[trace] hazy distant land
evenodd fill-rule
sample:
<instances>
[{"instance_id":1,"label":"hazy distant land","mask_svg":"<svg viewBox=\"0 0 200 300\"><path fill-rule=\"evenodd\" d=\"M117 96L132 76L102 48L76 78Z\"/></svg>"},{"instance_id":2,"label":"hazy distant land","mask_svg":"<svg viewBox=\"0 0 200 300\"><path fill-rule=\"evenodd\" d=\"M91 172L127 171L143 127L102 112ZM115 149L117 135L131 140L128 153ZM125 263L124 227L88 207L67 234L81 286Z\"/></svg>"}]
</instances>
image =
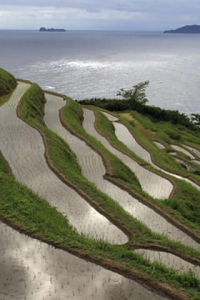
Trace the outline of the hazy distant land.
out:
<instances>
[{"instance_id":1,"label":"hazy distant land","mask_svg":"<svg viewBox=\"0 0 200 300\"><path fill-rule=\"evenodd\" d=\"M41 32L66 32L66 30L64 29L60 29L50 28L50 29L43 27L42 27L38 30Z\"/></svg>"},{"instance_id":2,"label":"hazy distant land","mask_svg":"<svg viewBox=\"0 0 200 300\"><path fill-rule=\"evenodd\" d=\"M165 33L180 33L195 34L193 33L198 34L200 34L200 25L187 25L185 26L184 26L180 28L173 30L167 30L163 32Z\"/></svg>"}]
</instances>

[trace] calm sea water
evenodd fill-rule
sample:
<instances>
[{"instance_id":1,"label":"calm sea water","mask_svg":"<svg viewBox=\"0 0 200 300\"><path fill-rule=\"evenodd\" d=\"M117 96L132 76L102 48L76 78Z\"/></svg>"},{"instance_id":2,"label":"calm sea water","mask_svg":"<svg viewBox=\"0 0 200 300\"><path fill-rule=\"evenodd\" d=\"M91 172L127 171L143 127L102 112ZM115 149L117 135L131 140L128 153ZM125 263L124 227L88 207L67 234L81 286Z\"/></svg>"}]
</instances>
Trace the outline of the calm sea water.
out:
<instances>
[{"instance_id":1,"label":"calm sea water","mask_svg":"<svg viewBox=\"0 0 200 300\"><path fill-rule=\"evenodd\" d=\"M75 31L69 31L65 33L42 33L35 31L0 31L0 66L10 71L19 78L29 79L38 83L44 88L54 90L68 95L75 99L81 99L95 97L115 97L118 90L123 87L127 89L141 81L150 80L150 85L147 90L147 94L150 104L160 106L169 109L176 109L188 114L192 112L200 113L200 35L170 35L159 33L109 32Z\"/></svg>"}]
</instances>

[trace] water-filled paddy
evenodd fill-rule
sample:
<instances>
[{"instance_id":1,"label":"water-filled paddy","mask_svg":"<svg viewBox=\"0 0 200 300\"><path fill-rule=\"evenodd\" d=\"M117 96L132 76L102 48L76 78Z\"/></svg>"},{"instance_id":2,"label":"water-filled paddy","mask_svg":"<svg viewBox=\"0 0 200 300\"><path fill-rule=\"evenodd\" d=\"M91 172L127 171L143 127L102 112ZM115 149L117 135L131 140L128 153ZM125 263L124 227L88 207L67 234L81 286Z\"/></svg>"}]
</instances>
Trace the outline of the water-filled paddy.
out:
<instances>
[{"instance_id":1,"label":"water-filled paddy","mask_svg":"<svg viewBox=\"0 0 200 300\"><path fill-rule=\"evenodd\" d=\"M93 136L101 142L106 148L120 159L134 172L138 179L144 191L145 191L150 195L155 198L160 199L165 199L169 197L172 191L173 187L171 183L167 180L149 171L142 167L128 156L122 153L110 145L108 141L96 131L94 127L95 117L93 111L88 109L84 109L84 119L83 126L88 133Z\"/></svg>"},{"instance_id":2,"label":"water-filled paddy","mask_svg":"<svg viewBox=\"0 0 200 300\"><path fill-rule=\"evenodd\" d=\"M58 300L87 300L91 299L100 300L119 300L123 299L132 300L166 300L166 299L151 292L137 283L122 276L102 268L94 264L85 261L61 250L58 250L48 245L21 234L0 222L0 299L3 300Z\"/></svg>"},{"instance_id":3,"label":"water-filled paddy","mask_svg":"<svg viewBox=\"0 0 200 300\"><path fill-rule=\"evenodd\" d=\"M187 235L168 222L158 214L146 206L141 203L126 192L103 178L106 171L101 158L96 152L86 145L86 143L73 135L61 125L59 117L59 111L64 105L62 98L51 95L46 95L47 102L45 106L45 119L46 125L67 141L71 148L75 153L83 173L86 178L94 183L102 191L111 197L122 206L125 210L148 226L149 228L158 233L165 234L173 240L179 241L200 249L200 245ZM85 118L83 125L84 127L86 120Z\"/></svg>"},{"instance_id":4,"label":"water-filled paddy","mask_svg":"<svg viewBox=\"0 0 200 300\"><path fill-rule=\"evenodd\" d=\"M16 109L20 99L23 94L30 85L20 83L9 101L0 108L0 124L1 128L0 135L0 148L4 156L9 163L14 175L18 181L24 184L40 196L47 200L51 205L56 207L61 212L66 215L70 223L76 228L79 233L83 233L91 237L98 239L103 239L111 243L122 244L127 241L126 235L92 207L76 192L71 188L64 184L49 168L46 162L44 155L45 150L42 138L39 132L18 118L16 114Z\"/></svg>"},{"instance_id":5,"label":"water-filled paddy","mask_svg":"<svg viewBox=\"0 0 200 300\"><path fill-rule=\"evenodd\" d=\"M195 159L194 155L193 155L188 151L181 147L177 145L173 145L172 143L171 147L176 150L183 153L191 159Z\"/></svg>"},{"instance_id":6,"label":"water-filled paddy","mask_svg":"<svg viewBox=\"0 0 200 300\"><path fill-rule=\"evenodd\" d=\"M122 142L128 147L137 155L146 161L150 164L155 168L167 174L182 180L186 181L191 184L195 187L200 190L200 186L196 184L192 181L179 175L174 174L162 169L155 164L154 164L150 155L148 151L141 146L135 139L129 131L123 124L116 122L118 119L107 113L104 113L106 116L113 124L115 128L115 133L118 139ZM174 145L173 147L175 150L182 151L186 151L185 154L187 153L186 152L191 155L191 159L193 157L192 156L189 152L182 148L178 146ZM161 148L162 144L158 143L161 150ZM159 183L163 185L165 184L164 182ZM166 179L166 184L167 184L168 183ZM181 150L177 150L180 148Z\"/></svg>"},{"instance_id":7,"label":"water-filled paddy","mask_svg":"<svg viewBox=\"0 0 200 300\"><path fill-rule=\"evenodd\" d=\"M192 272L196 277L200 277L200 268L199 266L195 266L192 264L170 253L164 252L155 251L143 249L140 249L135 251L136 253L143 254L145 258L146 258L152 262L159 262L165 265L167 265L167 267L172 268L180 272L181 273L188 272Z\"/></svg>"}]
</instances>

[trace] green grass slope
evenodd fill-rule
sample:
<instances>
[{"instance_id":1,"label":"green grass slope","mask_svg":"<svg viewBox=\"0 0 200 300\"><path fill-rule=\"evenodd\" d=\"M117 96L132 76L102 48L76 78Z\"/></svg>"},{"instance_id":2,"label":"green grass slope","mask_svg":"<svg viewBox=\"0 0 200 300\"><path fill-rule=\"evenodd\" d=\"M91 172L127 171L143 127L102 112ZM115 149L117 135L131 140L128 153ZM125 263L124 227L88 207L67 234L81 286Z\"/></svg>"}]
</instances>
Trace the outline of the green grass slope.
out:
<instances>
[{"instance_id":1,"label":"green grass slope","mask_svg":"<svg viewBox=\"0 0 200 300\"><path fill-rule=\"evenodd\" d=\"M200 252L189 247L187 247L177 242L171 241L164 236L151 232L151 230L136 219L131 216L118 204L108 196L97 189L94 184L88 181L81 173L81 171L74 154L69 147L67 143L50 130L44 125L42 115L43 117L44 103L45 101L43 92L38 85L33 84L29 90L24 95L21 100L18 110L18 115L26 122L40 131L43 136L45 143L47 160L50 167L61 179L74 188L89 202L98 210L123 230L128 233L132 244L150 244L152 243L168 247L169 251L176 253L179 255L193 256L199 259L200 257ZM75 121L74 116L68 115L68 120L70 119Z\"/></svg>"},{"instance_id":2,"label":"green grass slope","mask_svg":"<svg viewBox=\"0 0 200 300\"><path fill-rule=\"evenodd\" d=\"M200 192L194 187L188 183L178 179L172 178L176 185L176 189L174 193L170 198L163 201L157 201L151 198L147 195L145 196L161 208L166 210L178 220L182 223L190 227L200 234L200 222L199 218L200 212ZM140 124L136 125L136 120L134 124L134 122L124 118L121 118L122 123L126 126L139 143L151 153L152 157L157 163L160 167L166 169L170 171L175 170L174 173L177 173L183 176L192 178L194 175L189 176L187 171L182 170L176 161L166 153L158 149L148 137L144 134L144 130L141 130ZM102 113L98 112L97 115L99 116L97 119L96 125L99 131L110 140L112 144L123 152L130 156L141 164L144 162L139 158L122 143L118 140L113 129L112 124ZM199 176L196 175L195 180L200 183ZM153 168L146 163L146 165L149 169ZM130 112L135 118L136 113ZM152 127L144 127L148 130ZM146 120L147 116L142 118ZM158 123L157 125L158 129L160 126ZM156 170L156 171L162 175L162 173ZM196 138L197 140L197 134L195 131ZM162 176L166 176L164 172ZM171 127L171 124L167 125ZM185 128L186 132L187 137L187 131ZM173 140L170 141L173 143Z\"/></svg>"},{"instance_id":3,"label":"green grass slope","mask_svg":"<svg viewBox=\"0 0 200 300\"><path fill-rule=\"evenodd\" d=\"M13 91L17 84L15 77L13 75L1 68L0 69L0 97L3 96L10 94Z\"/></svg>"},{"instance_id":4,"label":"green grass slope","mask_svg":"<svg viewBox=\"0 0 200 300\"><path fill-rule=\"evenodd\" d=\"M0 152L0 217L15 228L43 241L47 242L58 248L68 251L81 257L99 264L107 268L120 273L137 280L143 278L145 282L155 289L160 290L167 295L174 295L174 299L192 299L196 300L200 299L198 295L200 291L200 281L195 278L192 274L180 274L177 272L169 269L158 263L151 263L142 258L142 256L136 254L122 246L116 246L100 241L96 241L77 234L69 224L66 218L54 208L53 208L43 199L39 197L26 187L18 183L9 172L8 166ZM185 297L182 298L183 292Z\"/></svg>"}]
</instances>

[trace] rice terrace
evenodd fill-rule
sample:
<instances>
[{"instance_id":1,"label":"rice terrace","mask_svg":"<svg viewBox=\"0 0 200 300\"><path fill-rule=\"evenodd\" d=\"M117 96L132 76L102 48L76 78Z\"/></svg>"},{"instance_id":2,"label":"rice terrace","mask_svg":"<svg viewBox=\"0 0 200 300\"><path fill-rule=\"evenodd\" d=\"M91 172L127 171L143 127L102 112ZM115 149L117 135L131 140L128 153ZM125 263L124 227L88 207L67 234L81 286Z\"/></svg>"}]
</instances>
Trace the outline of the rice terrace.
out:
<instances>
[{"instance_id":1,"label":"rice terrace","mask_svg":"<svg viewBox=\"0 0 200 300\"><path fill-rule=\"evenodd\" d=\"M43 90L35 83L17 78L0 68L0 260L0 300L62 300L66 299L83 300L170 300L200 299L200 133L197 115L193 114L193 120L176 111L168 111L141 103L129 103L126 97L128 92L120 89L121 100L107 99L93 99L76 102L65 95ZM145 82L134 86L144 91Z\"/></svg>"}]
</instances>

